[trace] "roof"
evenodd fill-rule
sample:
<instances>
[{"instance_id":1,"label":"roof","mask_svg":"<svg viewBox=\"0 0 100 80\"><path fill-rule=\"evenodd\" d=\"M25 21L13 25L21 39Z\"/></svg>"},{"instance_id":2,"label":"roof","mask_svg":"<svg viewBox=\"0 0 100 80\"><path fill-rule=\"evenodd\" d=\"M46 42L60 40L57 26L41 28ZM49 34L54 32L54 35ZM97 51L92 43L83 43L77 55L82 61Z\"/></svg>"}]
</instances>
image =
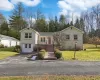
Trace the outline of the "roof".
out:
<instances>
[{"instance_id":1,"label":"roof","mask_svg":"<svg viewBox=\"0 0 100 80\"><path fill-rule=\"evenodd\" d=\"M17 39L9 36L3 35L0 34L0 41L2 39L3 40L7 40L5 39L11 40L20 41Z\"/></svg>"},{"instance_id":2,"label":"roof","mask_svg":"<svg viewBox=\"0 0 100 80\"><path fill-rule=\"evenodd\" d=\"M55 32L38 32L32 28L25 28L20 31L20 32L27 29L30 29L37 33L41 36L53 36L54 33L57 33ZM83 34L84 32L81 30L73 26L71 26L69 27L64 29L60 31L57 32L60 32L64 31L70 28L74 28L75 29Z\"/></svg>"},{"instance_id":3,"label":"roof","mask_svg":"<svg viewBox=\"0 0 100 80\"><path fill-rule=\"evenodd\" d=\"M53 36L54 32L39 32L40 36Z\"/></svg>"},{"instance_id":4,"label":"roof","mask_svg":"<svg viewBox=\"0 0 100 80\"><path fill-rule=\"evenodd\" d=\"M35 33L39 34L37 31L32 28L25 28L19 31L21 32L28 29L29 30L30 29L34 31Z\"/></svg>"},{"instance_id":5,"label":"roof","mask_svg":"<svg viewBox=\"0 0 100 80\"><path fill-rule=\"evenodd\" d=\"M74 28L75 29L83 34L85 32L73 26L69 26L71 27L68 27L60 31L57 32L61 32L64 31L70 28Z\"/></svg>"}]
</instances>

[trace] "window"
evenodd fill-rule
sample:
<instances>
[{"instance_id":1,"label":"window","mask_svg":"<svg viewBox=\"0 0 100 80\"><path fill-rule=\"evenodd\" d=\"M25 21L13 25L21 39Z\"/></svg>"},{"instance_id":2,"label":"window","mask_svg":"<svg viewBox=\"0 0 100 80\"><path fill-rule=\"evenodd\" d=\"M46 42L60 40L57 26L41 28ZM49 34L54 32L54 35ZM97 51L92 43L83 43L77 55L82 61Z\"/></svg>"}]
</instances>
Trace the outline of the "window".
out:
<instances>
[{"instance_id":1,"label":"window","mask_svg":"<svg viewBox=\"0 0 100 80\"><path fill-rule=\"evenodd\" d=\"M25 44L25 48L31 48L31 44Z\"/></svg>"},{"instance_id":2,"label":"window","mask_svg":"<svg viewBox=\"0 0 100 80\"><path fill-rule=\"evenodd\" d=\"M29 44L29 48L31 48L31 44Z\"/></svg>"},{"instance_id":3,"label":"window","mask_svg":"<svg viewBox=\"0 0 100 80\"><path fill-rule=\"evenodd\" d=\"M74 40L78 40L78 36L76 35L74 35Z\"/></svg>"},{"instance_id":4,"label":"window","mask_svg":"<svg viewBox=\"0 0 100 80\"><path fill-rule=\"evenodd\" d=\"M25 48L27 48L27 44L25 44Z\"/></svg>"},{"instance_id":5,"label":"window","mask_svg":"<svg viewBox=\"0 0 100 80\"><path fill-rule=\"evenodd\" d=\"M69 40L70 38L70 36L68 35L66 35L66 39Z\"/></svg>"},{"instance_id":6,"label":"window","mask_svg":"<svg viewBox=\"0 0 100 80\"><path fill-rule=\"evenodd\" d=\"M25 33L25 38L28 38L28 33Z\"/></svg>"},{"instance_id":7,"label":"window","mask_svg":"<svg viewBox=\"0 0 100 80\"><path fill-rule=\"evenodd\" d=\"M29 38L32 38L32 33L29 33Z\"/></svg>"},{"instance_id":8,"label":"window","mask_svg":"<svg viewBox=\"0 0 100 80\"><path fill-rule=\"evenodd\" d=\"M32 38L32 33L25 33L25 38Z\"/></svg>"},{"instance_id":9,"label":"window","mask_svg":"<svg viewBox=\"0 0 100 80\"><path fill-rule=\"evenodd\" d=\"M45 37L41 37L41 42L45 42Z\"/></svg>"}]
</instances>

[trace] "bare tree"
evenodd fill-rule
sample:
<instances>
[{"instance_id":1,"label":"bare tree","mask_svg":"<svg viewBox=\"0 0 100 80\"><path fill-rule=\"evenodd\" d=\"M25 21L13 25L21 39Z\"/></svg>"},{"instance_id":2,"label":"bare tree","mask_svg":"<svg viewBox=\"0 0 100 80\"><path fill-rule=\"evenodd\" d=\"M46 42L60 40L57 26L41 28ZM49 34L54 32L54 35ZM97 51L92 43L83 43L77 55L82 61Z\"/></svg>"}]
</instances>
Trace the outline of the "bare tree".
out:
<instances>
[{"instance_id":1,"label":"bare tree","mask_svg":"<svg viewBox=\"0 0 100 80\"><path fill-rule=\"evenodd\" d=\"M55 44L61 48L63 48L63 46L62 46L65 40L65 36L67 35L61 32L57 32L55 33L54 33L53 37Z\"/></svg>"},{"instance_id":2,"label":"bare tree","mask_svg":"<svg viewBox=\"0 0 100 80\"><path fill-rule=\"evenodd\" d=\"M96 28L99 29L100 29L100 4L92 8L93 13L95 18L96 24Z\"/></svg>"},{"instance_id":3,"label":"bare tree","mask_svg":"<svg viewBox=\"0 0 100 80\"><path fill-rule=\"evenodd\" d=\"M29 26L30 27L34 27L36 19L35 21L35 13L32 11L34 11L32 7L31 10L28 8L25 9L24 17L27 22Z\"/></svg>"}]
</instances>

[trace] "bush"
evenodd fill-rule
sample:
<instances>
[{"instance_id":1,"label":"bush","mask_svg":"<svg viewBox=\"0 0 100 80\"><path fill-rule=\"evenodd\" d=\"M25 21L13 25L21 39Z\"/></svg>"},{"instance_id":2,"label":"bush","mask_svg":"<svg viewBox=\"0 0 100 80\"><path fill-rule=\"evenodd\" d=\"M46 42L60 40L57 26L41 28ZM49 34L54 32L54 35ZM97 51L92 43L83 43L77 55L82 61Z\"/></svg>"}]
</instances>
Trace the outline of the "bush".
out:
<instances>
[{"instance_id":1,"label":"bush","mask_svg":"<svg viewBox=\"0 0 100 80\"><path fill-rule=\"evenodd\" d=\"M16 45L14 49L14 52L18 52L19 53L21 49L19 45Z\"/></svg>"},{"instance_id":2,"label":"bush","mask_svg":"<svg viewBox=\"0 0 100 80\"><path fill-rule=\"evenodd\" d=\"M59 59L62 57L62 54L59 49L55 49L54 53L56 58Z\"/></svg>"},{"instance_id":3,"label":"bush","mask_svg":"<svg viewBox=\"0 0 100 80\"><path fill-rule=\"evenodd\" d=\"M38 59L43 60L46 52L43 48L41 51L40 49L40 51L37 55Z\"/></svg>"},{"instance_id":4,"label":"bush","mask_svg":"<svg viewBox=\"0 0 100 80\"><path fill-rule=\"evenodd\" d=\"M2 44L0 44L0 48L4 48L4 45Z\"/></svg>"}]
</instances>

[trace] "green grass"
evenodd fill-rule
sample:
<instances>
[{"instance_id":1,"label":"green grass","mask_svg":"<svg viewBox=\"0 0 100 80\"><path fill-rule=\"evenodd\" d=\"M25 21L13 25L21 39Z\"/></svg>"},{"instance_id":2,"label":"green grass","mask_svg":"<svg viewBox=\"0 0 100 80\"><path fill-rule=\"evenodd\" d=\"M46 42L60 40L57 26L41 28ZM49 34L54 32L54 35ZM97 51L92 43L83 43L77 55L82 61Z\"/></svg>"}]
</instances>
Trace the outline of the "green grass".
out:
<instances>
[{"instance_id":1,"label":"green grass","mask_svg":"<svg viewBox=\"0 0 100 80\"><path fill-rule=\"evenodd\" d=\"M19 53L14 52L4 51L0 51L0 59L2 59L6 58L10 56L13 56Z\"/></svg>"},{"instance_id":2,"label":"green grass","mask_svg":"<svg viewBox=\"0 0 100 80\"><path fill-rule=\"evenodd\" d=\"M86 48L86 51L76 51L76 58L77 60L88 61L100 61L100 44L97 49L95 46L96 45L88 44L84 44L84 48ZM62 55L65 61L66 60L72 60L72 59L74 55L74 51L62 51Z\"/></svg>"},{"instance_id":3,"label":"green grass","mask_svg":"<svg viewBox=\"0 0 100 80\"><path fill-rule=\"evenodd\" d=\"M100 76L68 76L62 75L64 76L60 75L59 76L55 75L45 75L43 76L22 76L18 77L20 76L16 77L1 77L0 80L100 80Z\"/></svg>"}]
</instances>

